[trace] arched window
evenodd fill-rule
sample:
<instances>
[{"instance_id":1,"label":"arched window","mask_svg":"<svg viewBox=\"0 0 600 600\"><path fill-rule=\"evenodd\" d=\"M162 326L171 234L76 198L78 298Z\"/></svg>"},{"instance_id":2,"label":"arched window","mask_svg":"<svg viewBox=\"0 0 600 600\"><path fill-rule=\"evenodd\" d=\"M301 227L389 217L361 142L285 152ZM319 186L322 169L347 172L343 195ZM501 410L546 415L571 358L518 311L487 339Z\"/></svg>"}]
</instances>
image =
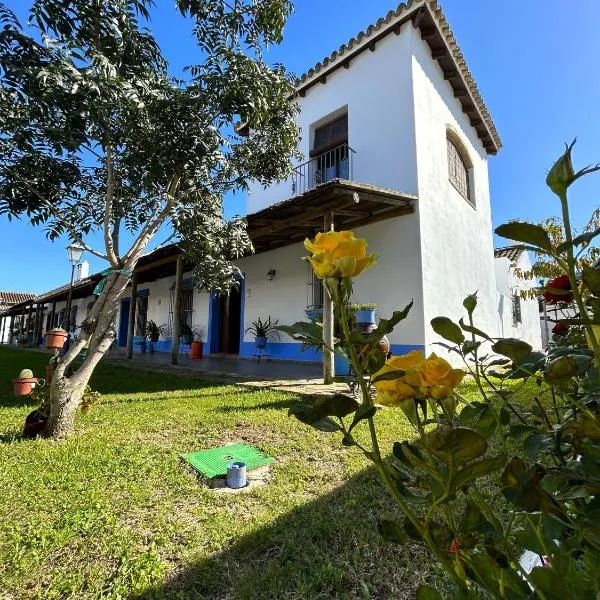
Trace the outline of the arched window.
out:
<instances>
[{"instance_id":1,"label":"arched window","mask_svg":"<svg viewBox=\"0 0 600 600\"><path fill-rule=\"evenodd\" d=\"M475 205L474 197L472 192L471 185L470 171L472 166L465 149L456 136L448 131L447 140L448 172L449 180L459 193L473 205Z\"/></svg>"}]
</instances>

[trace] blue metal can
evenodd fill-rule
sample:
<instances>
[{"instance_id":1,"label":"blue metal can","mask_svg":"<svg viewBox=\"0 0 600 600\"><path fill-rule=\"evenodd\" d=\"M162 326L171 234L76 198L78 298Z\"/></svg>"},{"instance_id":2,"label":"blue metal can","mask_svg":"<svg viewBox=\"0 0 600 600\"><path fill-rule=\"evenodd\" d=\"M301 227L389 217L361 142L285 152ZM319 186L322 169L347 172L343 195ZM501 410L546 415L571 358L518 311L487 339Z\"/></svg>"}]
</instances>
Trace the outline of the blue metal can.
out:
<instances>
[{"instance_id":1,"label":"blue metal can","mask_svg":"<svg viewBox=\"0 0 600 600\"><path fill-rule=\"evenodd\" d=\"M228 463L227 468L226 486L230 488L235 489L246 487L247 483L247 474L246 463L239 461Z\"/></svg>"}]
</instances>

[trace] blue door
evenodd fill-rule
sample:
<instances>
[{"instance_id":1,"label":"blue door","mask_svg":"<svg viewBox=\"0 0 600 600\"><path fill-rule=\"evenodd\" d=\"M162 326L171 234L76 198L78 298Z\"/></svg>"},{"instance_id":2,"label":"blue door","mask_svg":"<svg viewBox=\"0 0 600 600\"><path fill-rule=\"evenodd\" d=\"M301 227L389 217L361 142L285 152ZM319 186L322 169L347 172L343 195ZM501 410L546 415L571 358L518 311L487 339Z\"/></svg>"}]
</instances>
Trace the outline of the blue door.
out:
<instances>
[{"instance_id":1,"label":"blue door","mask_svg":"<svg viewBox=\"0 0 600 600\"><path fill-rule=\"evenodd\" d=\"M127 345L128 326L129 320L129 315L131 299L129 298L125 298L121 300L120 317L118 340L119 347L126 347Z\"/></svg>"}]
</instances>

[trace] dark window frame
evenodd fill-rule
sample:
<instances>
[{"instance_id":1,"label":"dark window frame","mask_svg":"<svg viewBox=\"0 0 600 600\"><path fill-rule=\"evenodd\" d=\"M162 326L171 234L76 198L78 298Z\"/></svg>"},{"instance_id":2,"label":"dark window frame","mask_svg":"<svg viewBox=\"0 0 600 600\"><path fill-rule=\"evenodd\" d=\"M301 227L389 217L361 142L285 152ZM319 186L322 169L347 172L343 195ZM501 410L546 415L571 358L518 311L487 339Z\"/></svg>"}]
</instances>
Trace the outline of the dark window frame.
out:
<instances>
[{"instance_id":1,"label":"dark window frame","mask_svg":"<svg viewBox=\"0 0 600 600\"><path fill-rule=\"evenodd\" d=\"M447 152L448 178L451 184L458 193L474 208L476 207L472 183L472 179L473 165L466 149L456 134L454 134L451 130L447 130L446 140Z\"/></svg>"}]
</instances>

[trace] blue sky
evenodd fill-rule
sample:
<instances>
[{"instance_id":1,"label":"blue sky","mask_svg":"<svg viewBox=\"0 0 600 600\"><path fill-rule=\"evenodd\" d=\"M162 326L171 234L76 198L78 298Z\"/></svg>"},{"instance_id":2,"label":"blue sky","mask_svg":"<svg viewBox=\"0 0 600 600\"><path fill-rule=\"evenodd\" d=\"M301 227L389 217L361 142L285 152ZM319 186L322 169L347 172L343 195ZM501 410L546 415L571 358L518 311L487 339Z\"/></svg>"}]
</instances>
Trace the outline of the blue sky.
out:
<instances>
[{"instance_id":1,"label":"blue sky","mask_svg":"<svg viewBox=\"0 0 600 600\"><path fill-rule=\"evenodd\" d=\"M557 201L544 185L545 173L562 151L564 142L579 138L574 153L576 168L600 160L600 79L598 75L600 4L597 0L579 0L573 4L558 0L533 0L511 4L477 0L442 0L442 6L503 140L504 149L489 161L493 218L495 226L512 218L540 219L559 214ZM268 60L284 63L289 70L301 74L361 30L396 6L393 0L297 0L295 12L287 24L284 44L269 51ZM70 271L65 252L67 241L48 242L42 229L0 217L0 288L37 292L59 285L67 279ZM152 27L171 64L172 72L176 74L187 64L193 64L198 52L187 23L171 9L172 0L158 0L153 15ZM600 177L598 173L578 183L571 194L575 225L582 226L599 202ZM227 214L244 213L244 198L239 194L226 200ZM30 0L4 0L19 16L25 16ZM92 260L92 268L102 269L101 261Z\"/></svg>"}]
</instances>

